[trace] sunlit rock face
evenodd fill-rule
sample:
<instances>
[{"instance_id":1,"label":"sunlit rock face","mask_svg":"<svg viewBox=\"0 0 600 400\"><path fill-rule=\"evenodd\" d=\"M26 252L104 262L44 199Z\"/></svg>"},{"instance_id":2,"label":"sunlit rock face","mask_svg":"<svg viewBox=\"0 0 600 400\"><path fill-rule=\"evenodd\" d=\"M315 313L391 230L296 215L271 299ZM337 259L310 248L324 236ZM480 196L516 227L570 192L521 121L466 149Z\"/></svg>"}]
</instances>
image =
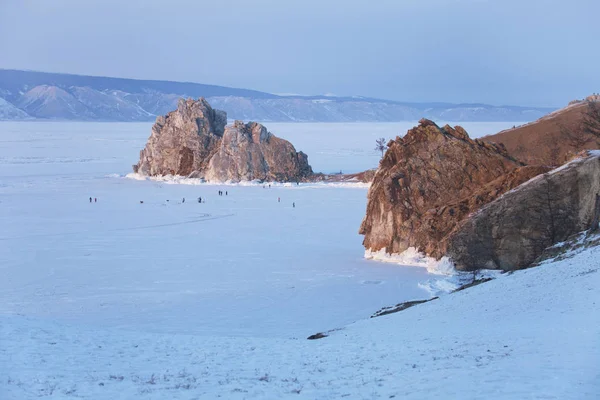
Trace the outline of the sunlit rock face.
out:
<instances>
[{"instance_id":1,"label":"sunlit rock face","mask_svg":"<svg viewBox=\"0 0 600 400\"><path fill-rule=\"evenodd\" d=\"M205 179L211 181L242 181L249 180L302 181L307 179L313 174L306 154L296 151L291 143L272 134L262 125L254 122L246 123L238 121L226 127L227 117L225 112L213 109L204 98L198 100L180 100L176 110L158 118L152 129L152 133L145 147L141 152L138 164L134 166L134 171L146 175L178 175Z\"/></svg>"},{"instance_id":2,"label":"sunlit rock face","mask_svg":"<svg viewBox=\"0 0 600 400\"><path fill-rule=\"evenodd\" d=\"M438 259L447 254L449 239L453 233L468 216L508 191L535 176L546 171L546 167L528 167L509 156L502 146L471 139L462 127L440 127L428 120L421 120L419 126L412 129L402 138L397 138L388 143L389 147L376 173L368 195L367 211L359 231L365 236L363 243L366 249L377 251L383 249L389 253L400 253L412 247Z\"/></svg>"}]
</instances>

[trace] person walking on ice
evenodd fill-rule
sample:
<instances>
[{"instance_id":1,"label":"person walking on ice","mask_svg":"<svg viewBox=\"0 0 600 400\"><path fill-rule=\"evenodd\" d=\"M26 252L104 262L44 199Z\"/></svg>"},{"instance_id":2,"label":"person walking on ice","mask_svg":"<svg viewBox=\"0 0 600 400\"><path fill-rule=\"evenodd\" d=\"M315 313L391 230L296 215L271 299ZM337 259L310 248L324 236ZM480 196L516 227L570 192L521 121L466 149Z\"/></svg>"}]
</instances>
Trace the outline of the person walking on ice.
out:
<instances>
[{"instance_id":1,"label":"person walking on ice","mask_svg":"<svg viewBox=\"0 0 600 400\"><path fill-rule=\"evenodd\" d=\"M280 202L280 197L278 197L278 202Z\"/></svg>"},{"instance_id":2,"label":"person walking on ice","mask_svg":"<svg viewBox=\"0 0 600 400\"><path fill-rule=\"evenodd\" d=\"M90 197L89 200L90 203L92 203L92 197Z\"/></svg>"},{"instance_id":3,"label":"person walking on ice","mask_svg":"<svg viewBox=\"0 0 600 400\"><path fill-rule=\"evenodd\" d=\"M295 208L295 202L293 202L293 208Z\"/></svg>"}]
</instances>

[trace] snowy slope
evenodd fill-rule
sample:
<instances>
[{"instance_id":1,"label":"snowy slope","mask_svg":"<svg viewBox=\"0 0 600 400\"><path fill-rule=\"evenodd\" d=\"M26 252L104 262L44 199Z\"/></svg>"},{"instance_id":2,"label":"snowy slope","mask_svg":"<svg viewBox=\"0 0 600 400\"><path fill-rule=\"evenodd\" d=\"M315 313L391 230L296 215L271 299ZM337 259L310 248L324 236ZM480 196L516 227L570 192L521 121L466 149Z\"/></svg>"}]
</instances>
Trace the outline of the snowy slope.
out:
<instances>
[{"instance_id":1,"label":"snowy slope","mask_svg":"<svg viewBox=\"0 0 600 400\"><path fill-rule=\"evenodd\" d=\"M504 276L495 280L392 315L358 322L319 340L210 337L152 334L114 330L94 330L18 316L0 316L2 343L0 365L10 366L0 372L0 392L5 400L43 397L105 399L187 399L191 398L264 399L286 398L315 399L351 398L356 399L398 398L411 399L435 398L488 399L597 399L600 394L600 314L597 309L600 299L600 248L591 248L565 260Z\"/></svg>"},{"instance_id":2,"label":"snowy slope","mask_svg":"<svg viewBox=\"0 0 600 400\"><path fill-rule=\"evenodd\" d=\"M16 107L12 104L8 102L4 99L0 97L0 120L26 120L32 118L25 112Z\"/></svg>"},{"instance_id":3,"label":"snowy slope","mask_svg":"<svg viewBox=\"0 0 600 400\"><path fill-rule=\"evenodd\" d=\"M71 94L59 87L46 85L41 85L35 87L28 91L19 98L17 105L29 114L39 118L74 119L95 119L94 114Z\"/></svg>"}]
</instances>

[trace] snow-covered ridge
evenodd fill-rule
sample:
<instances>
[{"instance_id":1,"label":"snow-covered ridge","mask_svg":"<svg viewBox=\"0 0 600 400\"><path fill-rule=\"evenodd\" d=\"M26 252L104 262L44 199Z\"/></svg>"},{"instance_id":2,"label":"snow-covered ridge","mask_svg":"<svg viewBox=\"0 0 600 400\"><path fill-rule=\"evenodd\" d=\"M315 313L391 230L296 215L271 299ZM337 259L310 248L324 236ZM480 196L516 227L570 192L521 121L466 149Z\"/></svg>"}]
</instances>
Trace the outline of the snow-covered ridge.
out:
<instances>
[{"instance_id":1,"label":"snow-covered ridge","mask_svg":"<svg viewBox=\"0 0 600 400\"><path fill-rule=\"evenodd\" d=\"M357 96L341 97L330 94L320 96L278 95L250 90L199 84L158 81L140 81L136 80L10 70L0 70L0 96L22 112L11 112L7 119L25 119L28 114L36 118L94 121L151 121L158 115L163 115L175 108L180 97L206 97L216 108L225 110L231 118L244 120L292 122L354 122L415 121L424 116L433 119L444 119L466 121L529 121L547 114L553 109L540 107L498 106L479 104L454 104L402 102Z\"/></svg>"}]
</instances>

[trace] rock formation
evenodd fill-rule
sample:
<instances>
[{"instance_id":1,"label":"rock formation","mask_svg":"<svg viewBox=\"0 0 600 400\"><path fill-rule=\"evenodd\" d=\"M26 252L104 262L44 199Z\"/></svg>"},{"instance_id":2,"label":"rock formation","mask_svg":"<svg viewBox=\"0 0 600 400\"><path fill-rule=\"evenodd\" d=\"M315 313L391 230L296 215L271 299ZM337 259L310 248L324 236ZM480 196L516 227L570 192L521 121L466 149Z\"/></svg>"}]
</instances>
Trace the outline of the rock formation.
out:
<instances>
[{"instance_id":1,"label":"rock formation","mask_svg":"<svg viewBox=\"0 0 600 400\"><path fill-rule=\"evenodd\" d=\"M488 202L545 170L527 167L510 157L502 146L470 139L463 128L446 126L441 128L429 120L421 120L419 126L408 131L404 138L398 138L388 143L389 148L381 162L368 194L367 213L358 232L365 235L364 244L367 249L374 250L384 249L389 253L400 253L412 246L432 256L441 257L446 253L446 237L459 222Z\"/></svg>"},{"instance_id":2,"label":"rock formation","mask_svg":"<svg viewBox=\"0 0 600 400\"><path fill-rule=\"evenodd\" d=\"M476 213L463 221L447 239L447 253L455 263L458 269L467 270L482 268L510 270L525 268L535 261L546 248L564 240L576 233L590 228L598 207L596 197L600 192L600 152L596 151L553 171L541 175L496 199L483 207Z\"/></svg>"},{"instance_id":3,"label":"rock formation","mask_svg":"<svg viewBox=\"0 0 600 400\"><path fill-rule=\"evenodd\" d=\"M500 132L494 135L483 137L484 141L503 144L511 155L527 164L557 166L562 164L582 150L598 148L600 139L583 131L582 122L592 103L600 102L600 96L592 95L583 100L571 102L567 107L549 114L534 122Z\"/></svg>"},{"instance_id":4,"label":"rock formation","mask_svg":"<svg viewBox=\"0 0 600 400\"><path fill-rule=\"evenodd\" d=\"M312 175L312 170L308 163L306 154L296 151L292 144L269 133L264 126L253 122L247 124L237 121L232 126L226 126L227 118L225 112L213 109L203 97L198 100L180 100L176 110L158 118L152 129L152 133L145 147L140 154L140 161L134 167L134 171L146 175L174 175L187 176L214 181L270 180L279 181L303 181Z\"/></svg>"},{"instance_id":5,"label":"rock formation","mask_svg":"<svg viewBox=\"0 0 600 400\"><path fill-rule=\"evenodd\" d=\"M459 270L474 270L483 268L509 270L524 268L532 264L544 250L578 232L591 228L600 215L600 151L585 152L568 164L553 170L544 166L526 166L509 156L503 146L478 140L471 140L461 127L439 127L429 120L421 120L419 126L410 130L404 138L397 138L388 144L389 148L380 164L368 194L367 212L360 229L366 248L375 251L383 249L388 253L400 253L412 246L432 257L449 256Z\"/></svg>"},{"instance_id":6,"label":"rock formation","mask_svg":"<svg viewBox=\"0 0 600 400\"><path fill-rule=\"evenodd\" d=\"M312 174L306 154L296 151L293 145L289 142L273 135L263 126L255 122L245 123L237 121L231 126L227 126L217 152L211 158L205 173L205 180L222 181L230 180L239 181L256 179L278 181L303 180Z\"/></svg>"}]
</instances>

